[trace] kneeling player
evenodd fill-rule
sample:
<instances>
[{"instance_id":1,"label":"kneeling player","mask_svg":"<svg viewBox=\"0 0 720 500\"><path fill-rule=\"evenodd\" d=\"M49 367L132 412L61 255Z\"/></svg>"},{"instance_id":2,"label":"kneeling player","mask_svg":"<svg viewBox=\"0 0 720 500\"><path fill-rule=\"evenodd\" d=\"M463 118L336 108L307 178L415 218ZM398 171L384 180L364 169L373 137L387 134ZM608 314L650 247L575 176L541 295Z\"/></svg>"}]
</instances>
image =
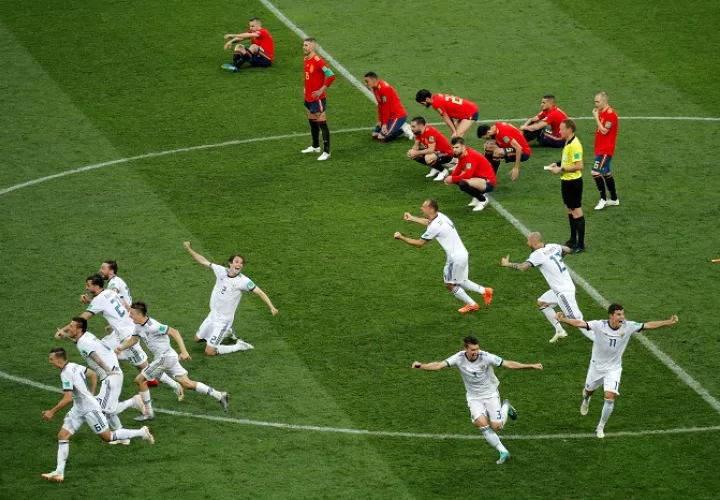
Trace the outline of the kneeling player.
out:
<instances>
[{"instance_id":1,"label":"kneeling player","mask_svg":"<svg viewBox=\"0 0 720 500\"><path fill-rule=\"evenodd\" d=\"M458 184L460 190L470 195L472 199L468 206L474 207L472 211L481 211L486 207L488 200L484 194L494 190L496 183L495 171L488 160L478 152L466 146L463 138L457 137L452 140L453 155L459 160L452 174L443 181L447 184Z\"/></svg>"},{"instance_id":2,"label":"kneeling player","mask_svg":"<svg viewBox=\"0 0 720 500\"><path fill-rule=\"evenodd\" d=\"M236 34L226 34L224 37L227 41L224 46L226 50L230 49L234 43L235 45L232 64L223 64L221 68L236 73L244 63L248 62L251 66L268 67L272 64L274 57L274 41L268 30L262 27L261 19L257 18L252 18L249 23L249 29L246 33ZM238 42L248 39L252 41L251 45L247 47Z\"/></svg>"},{"instance_id":3,"label":"kneeling player","mask_svg":"<svg viewBox=\"0 0 720 500\"><path fill-rule=\"evenodd\" d=\"M515 165L511 171L511 180L516 180L519 175L520 163L528 160L531 156L531 149L521 131L512 125L506 122L495 122L492 126L484 125L478 126L477 133L478 138L489 140L485 144L485 155L491 162L495 172L499 169L500 161L504 159L506 163L515 161Z\"/></svg>"},{"instance_id":4,"label":"kneeling player","mask_svg":"<svg viewBox=\"0 0 720 500\"><path fill-rule=\"evenodd\" d=\"M376 73L372 72L368 72L364 76L366 87L373 92L377 102L378 116L378 121L373 131L372 138L383 142L395 139L405 134L408 139L413 140L414 136L411 130L410 125L406 123L407 117L407 113L400 100L395 90L391 85L384 81L379 79Z\"/></svg>"},{"instance_id":5,"label":"kneeling player","mask_svg":"<svg viewBox=\"0 0 720 500\"><path fill-rule=\"evenodd\" d=\"M429 178L433 176L435 181L441 181L447 177L448 173L444 166L453 160L453 155L452 148L447 138L434 127L427 125L424 118L419 116L412 119L411 126L412 131L415 136L415 142L412 148L408 151L407 156L421 164L432 167L430 172L425 176Z\"/></svg>"}]
</instances>

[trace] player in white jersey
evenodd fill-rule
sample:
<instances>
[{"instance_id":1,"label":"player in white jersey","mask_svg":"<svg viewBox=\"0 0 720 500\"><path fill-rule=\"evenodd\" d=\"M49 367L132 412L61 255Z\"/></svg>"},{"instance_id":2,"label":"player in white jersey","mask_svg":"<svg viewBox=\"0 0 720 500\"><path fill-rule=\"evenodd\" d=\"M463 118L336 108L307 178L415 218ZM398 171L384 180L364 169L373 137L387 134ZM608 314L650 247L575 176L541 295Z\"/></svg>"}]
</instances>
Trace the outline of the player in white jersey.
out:
<instances>
[{"instance_id":1,"label":"player in white jersey","mask_svg":"<svg viewBox=\"0 0 720 500\"><path fill-rule=\"evenodd\" d=\"M147 305L142 302L136 302L131 305L130 313L135 326L135 332L133 336L122 343L117 349L118 353L142 339L154 355L153 361L136 377L135 381L141 393L147 391L147 381L154 379L163 373L169 374L186 389L192 390L209 396L217 400L227 413L229 396L227 392L218 391L201 382L197 382L188 378L187 373L178 360L188 361L192 360L178 331L147 316ZM154 416L151 404L148 404L146 416L136 418L136 420L151 420ZM173 338L180 348L180 357L171 346L169 337Z\"/></svg>"},{"instance_id":2,"label":"player in white jersey","mask_svg":"<svg viewBox=\"0 0 720 500\"><path fill-rule=\"evenodd\" d=\"M496 355L480 350L478 338L469 335L463 338L464 349L442 361L427 363L413 362L412 368L434 371L453 366L460 371L466 390L466 397L471 416L471 421L481 430L486 441L499 452L500 456L496 463L501 464L506 462L510 458L510 454L500 441L495 431L501 429L507 421L508 416L513 420L517 419L517 413L508 400L504 400L501 405L498 388L499 382L493 371L494 366L501 366L512 369L543 369L542 364L526 364L504 359Z\"/></svg>"},{"instance_id":3,"label":"player in white jersey","mask_svg":"<svg viewBox=\"0 0 720 500\"><path fill-rule=\"evenodd\" d=\"M433 239L437 240L446 253L446 262L443 273L445 286L453 295L466 304L457 311L464 314L479 310L480 306L468 295L467 291L478 293L483 296L486 307L489 307L493 296L493 288L485 287L468 280L469 266L469 255L452 221L438 210L437 201L429 199L424 202L421 208L424 217L416 217L407 212L403 215L405 220L417 223L426 227L426 232L418 239L409 238L398 232L394 232L394 238L417 248L421 247Z\"/></svg>"},{"instance_id":4,"label":"player in white jersey","mask_svg":"<svg viewBox=\"0 0 720 500\"><path fill-rule=\"evenodd\" d=\"M117 275L118 265L115 260L107 260L102 263L98 273L107 281L107 288L116 292L121 298L121 299L128 310L132 302L132 297L128 285L122 278Z\"/></svg>"},{"instance_id":5,"label":"player in white jersey","mask_svg":"<svg viewBox=\"0 0 720 500\"><path fill-rule=\"evenodd\" d=\"M673 315L669 320L640 323L625 320L624 308L618 304L611 304L608 309L608 320L586 322L582 320L567 318L561 313L557 312L557 319L562 322L578 328L586 328L593 336L593 346L591 359L583 392L583 399L580 409L581 415L585 416L588 412L590 399L595 390L603 386L605 398L600 420L596 430L597 438L604 438L604 427L614 408L615 399L619 394L619 387L622 371L622 356L632 335L643 330L650 330L678 323L678 315Z\"/></svg>"},{"instance_id":6,"label":"player in white jersey","mask_svg":"<svg viewBox=\"0 0 720 500\"><path fill-rule=\"evenodd\" d=\"M54 471L41 475L44 479L60 482L64 481L64 471L69 452L69 441L72 435L86 422L98 436L106 442L129 439L140 437L154 444L154 438L147 426L140 429L121 429L110 432L107 421L98 402L88 388L86 376L90 376L92 384L96 383L97 374L84 366L68 362L66 353L63 348L55 348L50 351L49 360L50 364L61 371L61 378L64 395L60 402L53 408L43 412L43 420L50 420L60 410L73 402L73 407L65 416L61 429L58 435L58 444L57 465Z\"/></svg>"},{"instance_id":7,"label":"player in white jersey","mask_svg":"<svg viewBox=\"0 0 720 500\"><path fill-rule=\"evenodd\" d=\"M538 232L532 232L527 237L527 243L533 251L523 264L510 262L508 255L501 260L501 266L520 271L524 271L532 267L538 268L551 288L537 299L539 309L554 328L555 333L549 342L554 343L561 338L567 337L567 334L556 318L555 306L559 306L566 316L582 320L583 316L577 304L575 296L575 286L569 271L563 260L564 256L571 252L571 248L557 244L544 244L542 235ZM591 338L587 330L581 328L580 330L586 337Z\"/></svg>"},{"instance_id":8,"label":"player in white jersey","mask_svg":"<svg viewBox=\"0 0 720 500\"><path fill-rule=\"evenodd\" d=\"M196 342L206 341L205 354L211 356L253 349L252 345L234 336L232 328L235 312L241 299L243 292L251 291L260 297L269 308L273 316L278 314L278 310L274 306L268 296L247 277L241 273L245 263L245 258L238 254L230 256L227 268L212 263L192 249L189 242L184 242L184 247L197 262L213 270L216 278L216 282L211 295L210 304L210 313L200 327L195 337ZM232 345L220 345L225 337L233 338L237 342Z\"/></svg>"},{"instance_id":9,"label":"player in white jersey","mask_svg":"<svg viewBox=\"0 0 720 500\"><path fill-rule=\"evenodd\" d=\"M119 401L123 383L123 373L120 368L118 359L112 348L87 330L87 319L80 317L75 317L71 321L67 336L59 330L56 334L56 338L68 338L75 343L79 352L88 365L97 375L97 379L91 379L90 393L95 394L95 382L98 378L101 382L101 388L96 398L112 429L117 430L123 427L117 415L118 415L131 406L145 413L145 408L139 395L122 402ZM114 441L110 444L121 444L126 445L130 444L129 439L117 442Z\"/></svg>"}]
</instances>

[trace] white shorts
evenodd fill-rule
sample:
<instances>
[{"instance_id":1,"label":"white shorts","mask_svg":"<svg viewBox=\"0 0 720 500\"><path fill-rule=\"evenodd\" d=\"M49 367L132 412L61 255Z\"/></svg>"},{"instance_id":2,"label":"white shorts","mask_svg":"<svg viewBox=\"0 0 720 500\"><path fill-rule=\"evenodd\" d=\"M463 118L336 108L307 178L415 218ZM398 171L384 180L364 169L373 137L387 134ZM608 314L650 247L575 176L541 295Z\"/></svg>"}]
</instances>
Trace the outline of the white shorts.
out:
<instances>
[{"instance_id":1,"label":"white shorts","mask_svg":"<svg viewBox=\"0 0 720 500\"><path fill-rule=\"evenodd\" d=\"M586 378L585 387L586 391L596 391L602 384L605 392L612 392L619 396L619 385L621 380L622 368L618 368L610 371L600 371L596 369L594 363L591 361Z\"/></svg>"},{"instance_id":2,"label":"white shorts","mask_svg":"<svg viewBox=\"0 0 720 500\"><path fill-rule=\"evenodd\" d=\"M65 415L62 427L73 434L81 427L83 423L87 423L96 434L99 434L108 429L108 424L104 415L100 409L91 410L83 414L74 407Z\"/></svg>"},{"instance_id":3,"label":"white shorts","mask_svg":"<svg viewBox=\"0 0 720 500\"><path fill-rule=\"evenodd\" d=\"M112 375L108 375L101 383L100 390L96 398L100 404L102 412L113 414L117 411L117 405L122 391L123 381L123 376L122 372L115 372L118 374Z\"/></svg>"},{"instance_id":4,"label":"white shorts","mask_svg":"<svg viewBox=\"0 0 720 500\"><path fill-rule=\"evenodd\" d=\"M550 289L538 298L538 302L544 302L550 307L554 307L558 305L566 317L573 319L583 320L583 316L577 304L575 297L575 293L570 291L566 292L554 292Z\"/></svg>"},{"instance_id":5,"label":"white shorts","mask_svg":"<svg viewBox=\"0 0 720 500\"><path fill-rule=\"evenodd\" d=\"M466 259L460 260L447 261L444 268L443 274L445 283L459 284L468 279L469 267L469 262L467 258Z\"/></svg>"},{"instance_id":6,"label":"white shorts","mask_svg":"<svg viewBox=\"0 0 720 500\"><path fill-rule=\"evenodd\" d=\"M148 361L147 355L143 350L138 339L138 342L129 348L123 351L117 356L119 360L129 361L134 366L139 366ZM113 351L120 346L115 333L107 336L102 339Z\"/></svg>"},{"instance_id":7,"label":"white shorts","mask_svg":"<svg viewBox=\"0 0 720 500\"><path fill-rule=\"evenodd\" d=\"M225 336L230 332L232 325L232 320L218 318L215 314L211 311L202 324L196 334L197 338L206 340L208 346L216 349L222 342Z\"/></svg>"},{"instance_id":8,"label":"white shorts","mask_svg":"<svg viewBox=\"0 0 720 500\"><path fill-rule=\"evenodd\" d=\"M491 422L502 422L500 397L499 393L490 398L479 399L468 399L467 401L471 416L471 421L474 423L480 416L487 416Z\"/></svg>"},{"instance_id":9,"label":"white shorts","mask_svg":"<svg viewBox=\"0 0 720 500\"><path fill-rule=\"evenodd\" d=\"M177 355L166 355L155 359L146 367L141 372L146 379L151 381L154 380L163 373L165 373L174 379L175 377L187 375L188 373L181 365Z\"/></svg>"}]
</instances>

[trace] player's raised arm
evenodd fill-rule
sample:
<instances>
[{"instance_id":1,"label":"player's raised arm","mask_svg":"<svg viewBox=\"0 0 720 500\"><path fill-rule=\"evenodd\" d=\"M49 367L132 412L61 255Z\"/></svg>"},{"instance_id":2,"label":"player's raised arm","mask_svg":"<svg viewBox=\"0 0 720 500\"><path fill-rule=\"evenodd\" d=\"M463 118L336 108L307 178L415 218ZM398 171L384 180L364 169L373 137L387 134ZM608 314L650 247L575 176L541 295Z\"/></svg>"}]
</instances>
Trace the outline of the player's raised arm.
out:
<instances>
[{"instance_id":1,"label":"player's raised arm","mask_svg":"<svg viewBox=\"0 0 720 500\"><path fill-rule=\"evenodd\" d=\"M678 315L673 315L670 319L661 321L653 321L644 323L643 329L650 330L660 328L666 326L670 326L676 324L678 321Z\"/></svg>"},{"instance_id":2,"label":"player's raised arm","mask_svg":"<svg viewBox=\"0 0 720 500\"><path fill-rule=\"evenodd\" d=\"M445 368L449 366L446 361L433 362L424 364L418 361L414 361L411 368L418 369L429 371L436 371Z\"/></svg>"},{"instance_id":3,"label":"player's raised arm","mask_svg":"<svg viewBox=\"0 0 720 500\"><path fill-rule=\"evenodd\" d=\"M59 339L63 338L67 338L67 333L69 329L72 321L63 327L57 329L56 332L55 337ZM93 312L85 311L78 316L88 320L93 316Z\"/></svg>"},{"instance_id":4,"label":"player's raised arm","mask_svg":"<svg viewBox=\"0 0 720 500\"><path fill-rule=\"evenodd\" d=\"M399 232L394 232L394 238L399 240L409 245L419 248L425 245L429 241L424 239L415 239L409 238L405 236Z\"/></svg>"},{"instance_id":5,"label":"player's raised arm","mask_svg":"<svg viewBox=\"0 0 720 500\"><path fill-rule=\"evenodd\" d=\"M403 216L404 220L417 223L422 225L426 227L430 224L430 220L426 218L420 217L416 217L409 213L410 212L405 212Z\"/></svg>"},{"instance_id":6,"label":"player's raised arm","mask_svg":"<svg viewBox=\"0 0 720 500\"><path fill-rule=\"evenodd\" d=\"M194 251L191 247L190 242L185 241L183 244L185 248L192 257L196 261L202 265L209 267L211 266L211 262L201 255Z\"/></svg>"},{"instance_id":7,"label":"player's raised arm","mask_svg":"<svg viewBox=\"0 0 720 500\"><path fill-rule=\"evenodd\" d=\"M269 298L266 293L256 286L252 291L262 299L266 304L269 308L273 316L277 315L279 311L276 309Z\"/></svg>"},{"instance_id":8,"label":"player's raised arm","mask_svg":"<svg viewBox=\"0 0 720 500\"><path fill-rule=\"evenodd\" d=\"M513 369L533 369L542 370L544 366L540 363L532 364L526 364L510 360L504 359L501 366L506 368Z\"/></svg>"},{"instance_id":9,"label":"player's raised arm","mask_svg":"<svg viewBox=\"0 0 720 500\"><path fill-rule=\"evenodd\" d=\"M501 266L520 271L524 271L532 267L532 264L526 261L522 263L512 263L509 259L509 255L508 255L501 259Z\"/></svg>"},{"instance_id":10,"label":"player's raised arm","mask_svg":"<svg viewBox=\"0 0 720 500\"><path fill-rule=\"evenodd\" d=\"M590 330L589 326L587 322L583 320L571 318L567 318L561 311L558 311L556 315L556 319L560 322L567 324L580 329Z\"/></svg>"}]
</instances>

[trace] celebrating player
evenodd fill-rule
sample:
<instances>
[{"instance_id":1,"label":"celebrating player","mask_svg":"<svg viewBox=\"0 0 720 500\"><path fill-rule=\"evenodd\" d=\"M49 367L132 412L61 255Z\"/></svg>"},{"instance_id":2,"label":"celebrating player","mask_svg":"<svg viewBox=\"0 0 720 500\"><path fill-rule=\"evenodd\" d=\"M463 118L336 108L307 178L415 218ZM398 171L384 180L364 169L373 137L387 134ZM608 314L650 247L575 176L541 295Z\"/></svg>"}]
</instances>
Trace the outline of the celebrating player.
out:
<instances>
[{"instance_id":1,"label":"celebrating player","mask_svg":"<svg viewBox=\"0 0 720 500\"><path fill-rule=\"evenodd\" d=\"M444 180L448 173L444 166L453 160L453 151L450 143L445 136L434 127L427 125L423 117L414 117L411 123L411 129L415 137L415 142L412 148L408 151L407 156L421 164L432 167L426 177L428 178L432 177L437 181Z\"/></svg>"},{"instance_id":2,"label":"celebrating player","mask_svg":"<svg viewBox=\"0 0 720 500\"><path fill-rule=\"evenodd\" d=\"M124 341L115 351L119 353L137 343L140 338L144 341L154 356L153 361L136 377L135 381L141 393L147 391L147 381L155 379L162 373L168 374L182 385L183 389L189 389L212 397L218 401L226 412L228 408L228 393L218 391L202 383L190 380L187 376L188 372L180 364L178 359L191 361L191 357L187 351L183 340L178 331L147 316L147 306L142 302L136 302L131 305L130 314L132 319L136 326L133 336ZM155 416L150 402L146 407L146 414L143 419L150 420ZM172 348L168 337L172 337L178 345L181 351L179 359L177 352Z\"/></svg>"},{"instance_id":3,"label":"celebrating player","mask_svg":"<svg viewBox=\"0 0 720 500\"><path fill-rule=\"evenodd\" d=\"M422 89L416 93L416 102L428 108L432 107L440 114L449 128L453 137L463 137L470 128L479 119L479 109L478 105L471 101L448 94L437 93L433 95L428 89Z\"/></svg>"},{"instance_id":4,"label":"celebrating player","mask_svg":"<svg viewBox=\"0 0 720 500\"><path fill-rule=\"evenodd\" d=\"M389 84L383 80L379 80L378 75L374 72L367 72L364 76L365 83L367 88L372 91L377 102L378 116L378 121L372 134L372 138L383 142L395 139L404 134L408 139L413 140L414 136L409 124L406 123L407 118L407 114L394 88Z\"/></svg>"},{"instance_id":5,"label":"celebrating player","mask_svg":"<svg viewBox=\"0 0 720 500\"><path fill-rule=\"evenodd\" d=\"M615 206L620 205L616 190L614 177L611 171L611 161L615 151L618 127L618 117L614 109L609 105L607 92L600 92L595 97L595 106L592 111L597 127L595 137L595 159L591 173L600 193L600 199L594 210L601 210L607 206ZM611 200L607 200L606 186L610 193Z\"/></svg>"},{"instance_id":6,"label":"celebrating player","mask_svg":"<svg viewBox=\"0 0 720 500\"><path fill-rule=\"evenodd\" d=\"M486 306L489 307L493 296L493 289L476 284L468 279L469 255L457 232L453 223L448 217L438 211L438 205L436 200L426 200L421 207L424 217L415 217L407 212L403 215L405 220L423 225L427 228L420 239L411 239L398 232L394 232L394 238L419 249L430 241L436 238L446 253L446 262L443 273L445 286L454 296L466 304L457 311L461 314L470 313L479 310L480 306L467 294L466 290L483 295Z\"/></svg>"},{"instance_id":7,"label":"celebrating player","mask_svg":"<svg viewBox=\"0 0 720 500\"><path fill-rule=\"evenodd\" d=\"M528 119L520 128L528 142L537 139L539 145L560 148L564 147L565 141L561 136L559 128L562 121L568 118L566 114L556 106L555 96L551 94L546 94L541 101L541 112L537 115Z\"/></svg>"},{"instance_id":8,"label":"celebrating player","mask_svg":"<svg viewBox=\"0 0 720 500\"><path fill-rule=\"evenodd\" d=\"M184 242L184 246L195 261L209 268L215 273L216 281L210 300L210 307L211 311L200 327L195 337L196 342L207 341L205 354L211 356L253 349L252 345L240 339L233 345L221 345L224 338L232 334L232 328L235 312L241 299L243 292L250 291L261 297L269 308L273 316L278 314L278 310L274 306L266 294L247 277L241 273L245 263L245 258L237 254L231 256L228 260L228 267L226 268L212 263L192 249L189 242Z\"/></svg>"},{"instance_id":9,"label":"celebrating player","mask_svg":"<svg viewBox=\"0 0 720 500\"><path fill-rule=\"evenodd\" d=\"M477 130L477 138L489 140L485 144L484 148L486 156L491 162L496 173L503 158L506 163L514 161L515 165L511 171L511 180L516 180L519 175L520 163L530 159L532 151L521 131L514 126L506 122L497 121L492 126L484 125L480 125Z\"/></svg>"},{"instance_id":10,"label":"celebrating player","mask_svg":"<svg viewBox=\"0 0 720 500\"><path fill-rule=\"evenodd\" d=\"M326 119L326 95L325 90L332 84L336 77L332 70L328 67L323 58L316 54L317 44L315 38L306 38L303 43L304 61L304 70L305 104L311 131L312 145L300 153L320 153L319 140L320 132L322 132L323 142L323 151L318 158L319 161L324 161L330 158L330 134Z\"/></svg>"},{"instance_id":11,"label":"celebrating player","mask_svg":"<svg viewBox=\"0 0 720 500\"><path fill-rule=\"evenodd\" d=\"M643 330L650 330L678 323L678 315L673 315L669 320L640 323L625 320L624 308L618 304L611 304L608 309L609 319L585 322L581 319L566 318L561 312L557 312L557 319L562 322L578 328L584 328L588 330L594 335L592 354L584 389L580 412L584 417L588 412L590 399L595 390L603 386L605 398L600 420L596 430L597 438L604 438L604 428L614 408L615 399L619 394L618 390L622 372L622 356L632 335Z\"/></svg>"},{"instance_id":12,"label":"celebrating player","mask_svg":"<svg viewBox=\"0 0 720 500\"><path fill-rule=\"evenodd\" d=\"M262 27L262 21L258 18L252 18L249 22L249 30L245 33L224 35L225 42L224 49L228 50L235 44L232 64L222 64L222 69L233 72L238 72L242 65L248 61L251 66L266 67L271 66L274 58L274 41L268 30ZM245 40L250 40L252 45L245 47L241 42Z\"/></svg>"},{"instance_id":13,"label":"celebrating player","mask_svg":"<svg viewBox=\"0 0 720 500\"><path fill-rule=\"evenodd\" d=\"M495 431L503 428L507 421L508 416L513 420L517 419L517 412L507 399L501 402L498 388L499 382L493 371L494 366L512 369L543 369L542 364L526 364L504 359L496 355L480 350L478 338L469 335L464 338L464 349L442 361L427 363L413 362L412 368L430 371L435 371L452 366L458 369L462 377L466 390L466 397L471 416L471 420L481 431L487 442L497 450L500 454L497 464L503 464L510 458L510 454L501 442Z\"/></svg>"},{"instance_id":14,"label":"celebrating player","mask_svg":"<svg viewBox=\"0 0 720 500\"><path fill-rule=\"evenodd\" d=\"M69 441L72 435L81 427L83 423L87 423L102 440L107 442L130 439L140 437L154 444L154 438L146 426L139 429L119 429L111 432L108 428L108 424L99 404L88 388L86 376L90 376L93 387L96 382L96 373L84 366L69 362L64 348L52 348L49 357L49 363L62 372L60 375L62 383L63 397L59 403L51 409L43 412L43 420L51 420L56 413L72 402L73 406L65 416L61 429L58 435L58 448L56 469L52 472L40 475L45 479L60 482L64 481L64 472L69 453Z\"/></svg>"},{"instance_id":15,"label":"celebrating player","mask_svg":"<svg viewBox=\"0 0 720 500\"><path fill-rule=\"evenodd\" d=\"M555 244L544 244L542 235L538 232L532 232L527 237L527 243L533 251L523 264L509 262L509 254L501 260L501 266L520 271L524 271L532 267L537 267L551 288L536 300L539 309L554 328L556 332L549 342L554 343L561 338L566 337L567 334L557 320L554 308L558 304L565 315L571 318L582 320L583 316L577 304L575 296L575 285L562 257L571 252L570 248ZM591 338L587 331L580 329L583 334Z\"/></svg>"},{"instance_id":16,"label":"celebrating player","mask_svg":"<svg viewBox=\"0 0 720 500\"><path fill-rule=\"evenodd\" d=\"M468 206L472 206L474 211L482 211L486 206L489 200L485 197L485 193L493 191L496 185L496 176L495 171L489 161L481 154L465 145L465 140L460 137L456 137L451 140L454 155L458 162L452 174L443 181L448 185L457 183L460 190L470 195L472 199Z\"/></svg>"},{"instance_id":17,"label":"celebrating player","mask_svg":"<svg viewBox=\"0 0 720 500\"><path fill-rule=\"evenodd\" d=\"M116 292L120 297L128 309L132 301L131 293L127 284L122 278L117 275L118 269L117 261L113 260L107 260L102 263L98 272L107 282L107 288Z\"/></svg>"}]
</instances>

